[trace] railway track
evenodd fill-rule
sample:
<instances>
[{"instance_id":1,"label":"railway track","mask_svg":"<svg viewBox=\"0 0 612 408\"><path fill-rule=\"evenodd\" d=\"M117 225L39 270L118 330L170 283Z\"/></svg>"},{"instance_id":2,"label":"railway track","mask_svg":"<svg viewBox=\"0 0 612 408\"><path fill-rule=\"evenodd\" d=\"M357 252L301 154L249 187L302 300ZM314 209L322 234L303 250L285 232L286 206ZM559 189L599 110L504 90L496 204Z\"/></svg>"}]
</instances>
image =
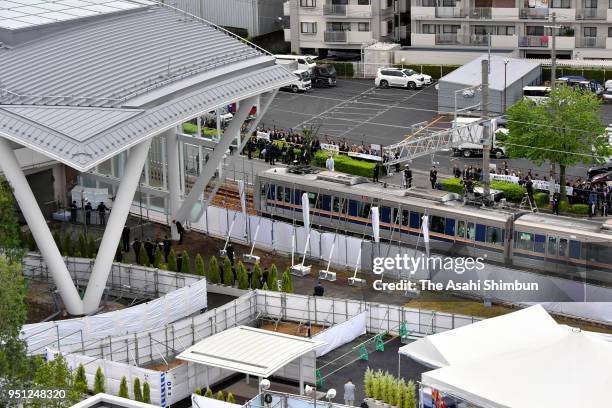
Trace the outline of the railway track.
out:
<instances>
[{"instance_id":1,"label":"railway track","mask_svg":"<svg viewBox=\"0 0 612 408\"><path fill-rule=\"evenodd\" d=\"M224 183L218 190L216 195L213 198L211 204L219 207L228 208L235 211L241 211L239 190L237 184L228 183ZM247 188L246 197L246 202L247 212L252 215L256 214L253 201L253 188ZM208 195L212 192L212 187L207 187L206 192Z\"/></svg>"}]
</instances>

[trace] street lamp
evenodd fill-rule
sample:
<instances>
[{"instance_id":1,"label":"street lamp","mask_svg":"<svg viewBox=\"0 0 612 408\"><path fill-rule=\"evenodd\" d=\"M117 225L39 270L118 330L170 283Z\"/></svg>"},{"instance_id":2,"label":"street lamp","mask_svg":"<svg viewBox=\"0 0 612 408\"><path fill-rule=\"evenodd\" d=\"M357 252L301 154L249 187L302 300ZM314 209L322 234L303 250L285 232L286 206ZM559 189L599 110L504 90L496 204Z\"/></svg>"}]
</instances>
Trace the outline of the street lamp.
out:
<instances>
[{"instance_id":1,"label":"street lamp","mask_svg":"<svg viewBox=\"0 0 612 408\"><path fill-rule=\"evenodd\" d=\"M507 101L506 97L507 91L507 66L509 62L509 58L505 58L504 61L504 82L503 101L503 109L502 114L505 114L507 105Z\"/></svg>"}]
</instances>

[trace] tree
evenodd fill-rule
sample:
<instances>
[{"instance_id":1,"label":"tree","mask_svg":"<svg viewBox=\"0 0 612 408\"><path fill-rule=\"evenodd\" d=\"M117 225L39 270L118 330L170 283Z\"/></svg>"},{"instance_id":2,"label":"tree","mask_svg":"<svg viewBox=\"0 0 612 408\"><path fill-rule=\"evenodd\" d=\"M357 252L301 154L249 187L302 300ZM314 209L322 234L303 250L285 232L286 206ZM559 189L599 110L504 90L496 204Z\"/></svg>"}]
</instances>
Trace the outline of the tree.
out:
<instances>
[{"instance_id":1,"label":"tree","mask_svg":"<svg viewBox=\"0 0 612 408\"><path fill-rule=\"evenodd\" d=\"M290 272L290 268L287 268L283 274L282 276L281 291L287 293L293 293L293 287L292 276Z\"/></svg>"},{"instance_id":2,"label":"tree","mask_svg":"<svg viewBox=\"0 0 612 408\"><path fill-rule=\"evenodd\" d=\"M195 258L195 271L196 275L203 277L205 276L204 263L202 256L198 253Z\"/></svg>"},{"instance_id":3,"label":"tree","mask_svg":"<svg viewBox=\"0 0 612 408\"><path fill-rule=\"evenodd\" d=\"M119 389L118 396L124 398L129 398L129 393L127 384L127 380L125 376L123 376L121 380Z\"/></svg>"},{"instance_id":4,"label":"tree","mask_svg":"<svg viewBox=\"0 0 612 408\"><path fill-rule=\"evenodd\" d=\"M21 328L26 321L27 317L26 290L25 280L22 273L22 268L18 261L12 262L3 253L0 257L0 377L0 406L7 406L5 399L9 397L7 390L23 388L30 376L30 368L26 352L26 344L20 337Z\"/></svg>"},{"instance_id":5,"label":"tree","mask_svg":"<svg viewBox=\"0 0 612 408\"><path fill-rule=\"evenodd\" d=\"M210 283L217 284L221 283L221 279L219 267L217 259L215 256L212 256L209 261L208 274L208 279Z\"/></svg>"},{"instance_id":6,"label":"tree","mask_svg":"<svg viewBox=\"0 0 612 408\"><path fill-rule=\"evenodd\" d=\"M242 261L239 261L237 269L237 285L239 289L249 289L248 279L248 275L245 267Z\"/></svg>"},{"instance_id":7,"label":"tree","mask_svg":"<svg viewBox=\"0 0 612 408\"><path fill-rule=\"evenodd\" d=\"M216 399L222 401L224 400L224 396L222 391L220 390L219 390L216 396Z\"/></svg>"},{"instance_id":8,"label":"tree","mask_svg":"<svg viewBox=\"0 0 612 408\"><path fill-rule=\"evenodd\" d=\"M57 354L54 359L47 362L41 362L38 366L34 374L32 381L32 389L37 390L60 389L65 390L68 397L69 406L78 402L74 394L70 392L72 388L73 379L72 374L62 354ZM50 400L41 395L40 399L36 398L30 401L30 406L36 408L41 407L58 408L66 406L66 401L58 400Z\"/></svg>"},{"instance_id":9,"label":"tree","mask_svg":"<svg viewBox=\"0 0 612 408\"><path fill-rule=\"evenodd\" d=\"M223 284L229 286L233 286L234 282L234 278L231 263L228 257L225 257L224 261L223 262Z\"/></svg>"},{"instance_id":10,"label":"tree","mask_svg":"<svg viewBox=\"0 0 612 408\"><path fill-rule=\"evenodd\" d=\"M77 396L79 400L86 396L88 392L88 386L85 371L84 365L80 363L75 373L72 388L72 392Z\"/></svg>"},{"instance_id":11,"label":"tree","mask_svg":"<svg viewBox=\"0 0 612 408\"><path fill-rule=\"evenodd\" d=\"M163 254L160 247L158 246L156 246L155 252L154 254L153 267L157 268L161 267L160 266L163 262Z\"/></svg>"},{"instance_id":12,"label":"tree","mask_svg":"<svg viewBox=\"0 0 612 408\"><path fill-rule=\"evenodd\" d=\"M275 264L272 264L269 272L267 282L268 290L273 291L277 291L278 289L278 272L277 268Z\"/></svg>"},{"instance_id":13,"label":"tree","mask_svg":"<svg viewBox=\"0 0 612 408\"><path fill-rule=\"evenodd\" d=\"M143 385L143 402L145 403L149 403L151 402L150 393L150 386L148 382L146 380Z\"/></svg>"},{"instance_id":14,"label":"tree","mask_svg":"<svg viewBox=\"0 0 612 408\"><path fill-rule=\"evenodd\" d=\"M143 402L143 398L140 380L137 376L133 382L133 390L134 400L139 402Z\"/></svg>"},{"instance_id":15,"label":"tree","mask_svg":"<svg viewBox=\"0 0 612 408\"><path fill-rule=\"evenodd\" d=\"M364 374L364 391L366 398L373 398L373 372L368 366Z\"/></svg>"},{"instance_id":16,"label":"tree","mask_svg":"<svg viewBox=\"0 0 612 408\"><path fill-rule=\"evenodd\" d=\"M141 242L139 252L140 264L143 266L148 267L150 263L150 260L147 252L144 245Z\"/></svg>"},{"instance_id":17,"label":"tree","mask_svg":"<svg viewBox=\"0 0 612 408\"><path fill-rule=\"evenodd\" d=\"M251 281L251 288L254 289L261 289L262 272L261 268L259 264L255 264Z\"/></svg>"},{"instance_id":18,"label":"tree","mask_svg":"<svg viewBox=\"0 0 612 408\"><path fill-rule=\"evenodd\" d=\"M168 256L168 270L174 272L178 272L177 258L174 249L171 249Z\"/></svg>"},{"instance_id":19,"label":"tree","mask_svg":"<svg viewBox=\"0 0 612 408\"><path fill-rule=\"evenodd\" d=\"M191 265L189 253L185 250L182 252L181 271L183 273L191 274Z\"/></svg>"},{"instance_id":20,"label":"tree","mask_svg":"<svg viewBox=\"0 0 612 408\"><path fill-rule=\"evenodd\" d=\"M195 394L201 396L202 396L202 392L201 388L197 387L196 387L194 391Z\"/></svg>"},{"instance_id":21,"label":"tree","mask_svg":"<svg viewBox=\"0 0 612 408\"><path fill-rule=\"evenodd\" d=\"M85 237L82 232L79 232L77 240L77 251L80 255L82 257L87 257L88 252L87 243L85 239Z\"/></svg>"},{"instance_id":22,"label":"tree","mask_svg":"<svg viewBox=\"0 0 612 408\"><path fill-rule=\"evenodd\" d=\"M588 164L592 161L601 162L611 151L607 135L603 136L605 132L598 114L601 102L595 94L566 86L556 86L546 101L537 104L530 100L524 99L508 109L508 135L497 138L501 145L506 147L508 155L530 159L538 165L547 162L559 166L560 196L566 201L566 168L580 163Z\"/></svg>"},{"instance_id":23,"label":"tree","mask_svg":"<svg viewBox=\"0 0 612 408\"><path fill-rule=\"evenodd\" d=\"M94 379L94 381L93 394L104 393L105 391L105 379L101 369L102 368L98 366Z\"/></svg>"},{"instance_id":24,"label":"tree","mask_svg":"<svg viewBox=\"0 0 612 408\"><path fill-rule=\"evenodd\" d=\"M66 233L64 237L63 248L63 252L64 256L70 257L74 256L74 251L72 239L71 234L69 231L68 233Z\"/></svg>"},{"instance_id":25,"label":"tree","mask_svg":"<svg viewBox=\"0 0 612 408\"><path fill-rule=\"evenodd\" d=\"M209 398L213 398L213 393L211 389L209 388L211 387L207 387L206 391L204 395L205 397Z\"/></svg>"},{"instance_id":26,"label":"tree","mask_svg":"<svg viewBox=\"0 0 612 408\"><path fill-rule=\"evenodd\" d=\"M268 282L264 282L264 284L262 288L262 290L267 291L269 290L267 283Z\"/></svg>"},{"instance_id":27,"label":"tree","mask_svg":"<svg viewBox=\"0 0 612 408\"><path fill-rule=\"evenodd\" d=\"M226 402L234 404L236 403L235 399L232 393L230 392L229 392L226 399Z\"/></svg>"},{"instance_id":28,"label":"tree","mask_svg":"<svg viewBox=\"0 0 612 408\"><path fill-rule=\"evenodd\" d=\"M413 380L410 380L406 386L406 390L404 396L404 404L402 408L416 408L417 404L416 403L416 388L415 384Z\"/></svg>"},{"instance_id":29,"label":"tree","mask_svg":"<svg viewBox=\"0 0 612 408\"><path fill-rule=\"evenodd\" d=\"M95 237L92 235L89 236L88 244L88 248L87 257L91 258L95 258L96 256L97 250L97 246ZM85 256L85 254L82 255Z\"/></svg>"},{"instance_id":30,"label":"tree","mask_svg":"<svg viewBox=\"0 0 612 408\"><path fill-rule=\"evenodd\" d=\"M21 257L23 253L20 225L15 211L16 205L12 190L7 181L2 178L0 181L0 248L10 261Z\"/></svg>"}]
</instances>

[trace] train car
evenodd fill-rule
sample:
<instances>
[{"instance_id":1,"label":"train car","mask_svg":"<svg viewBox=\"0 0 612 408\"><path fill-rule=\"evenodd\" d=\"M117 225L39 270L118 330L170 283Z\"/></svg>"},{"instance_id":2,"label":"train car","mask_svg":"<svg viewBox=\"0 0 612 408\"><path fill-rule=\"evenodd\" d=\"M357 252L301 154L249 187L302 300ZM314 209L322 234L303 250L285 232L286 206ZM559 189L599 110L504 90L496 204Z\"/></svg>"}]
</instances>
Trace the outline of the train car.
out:
<instances>
[{"instance_id":1,"label":"train car","mask_svg":"<svg viewBox=\"0 0 612 408\"><path fill-rule=\"evenodd\" d=\"M363 236L372 236L370 208L377 205L380 209L380 235L382 239L413 244L419 240L422 244L421 226L423 213L429 216L430 247L435 251L458 256L486 256L488 261L510 264L510 259L513 213L461 205L456 194L434 190L423 191L394 188L384 188L381 183L370 183L366 178L339 173L312 169L303 174L294 174L290 168L273 168L260 173L255 181L258 193L253 195L255 207L261 214L290 221L301 222L301 197L304 192L308 193L311 210L311 222L315 227Z\"/></svg>"},{"instance_id":2,"label":"train car","mask_svg":"<svg viewBox=\"0 0 612 408\"><path fill-rule=\"evenodd\" d=\"M522 215L515 220L514 225L512 252L512 259L515 266L541 270L564 277L608 284L612 282L612 224L540 213L531 213Z\"/></svg>"}]
</instances>

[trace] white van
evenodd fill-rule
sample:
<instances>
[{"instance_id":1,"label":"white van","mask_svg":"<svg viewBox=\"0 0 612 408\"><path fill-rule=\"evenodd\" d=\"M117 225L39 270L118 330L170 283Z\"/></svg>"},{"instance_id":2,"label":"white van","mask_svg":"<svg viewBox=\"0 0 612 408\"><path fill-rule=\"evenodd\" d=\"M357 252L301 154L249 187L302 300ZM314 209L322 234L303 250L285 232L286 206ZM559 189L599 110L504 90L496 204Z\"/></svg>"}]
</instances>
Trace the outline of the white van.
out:
<instances>
[{"instance_id":1,"label":"white van","mask_svg":"<svg viewBox=\"0 0 612 408\"><path fill-rule=\"evenodd\" d=\"M285 61L296 61L298 65L297 66L297 70L308 70L311 74L316 65L314 61L314 57L301 55L275 55L276 61L281 64Z\"/></svg>"},{"instance_id":2,"label":"white van","mask_svg":"<svg viewBox=\"0 0 612 408\"><path fill-rule=\"evenodd\" d=\"M550 94L551 88L543 86L524 86L523 89L523 97L532 100L537 103L540 103L548 99Z\"/></svg>"},{"instance_id":3,"label":"white van","mask_svg":"<svg viewBox=\"0 0 612 408\"><path fill-rule=\"evenodd\" d=\"M281 88L283 90L288 90L294 93L302 92L306 92L312 88L312 84L311 77L309 71L305 70L296 70L292 73L297 77L297 81L290 84Z\"/></svg>"}]
</instances>

